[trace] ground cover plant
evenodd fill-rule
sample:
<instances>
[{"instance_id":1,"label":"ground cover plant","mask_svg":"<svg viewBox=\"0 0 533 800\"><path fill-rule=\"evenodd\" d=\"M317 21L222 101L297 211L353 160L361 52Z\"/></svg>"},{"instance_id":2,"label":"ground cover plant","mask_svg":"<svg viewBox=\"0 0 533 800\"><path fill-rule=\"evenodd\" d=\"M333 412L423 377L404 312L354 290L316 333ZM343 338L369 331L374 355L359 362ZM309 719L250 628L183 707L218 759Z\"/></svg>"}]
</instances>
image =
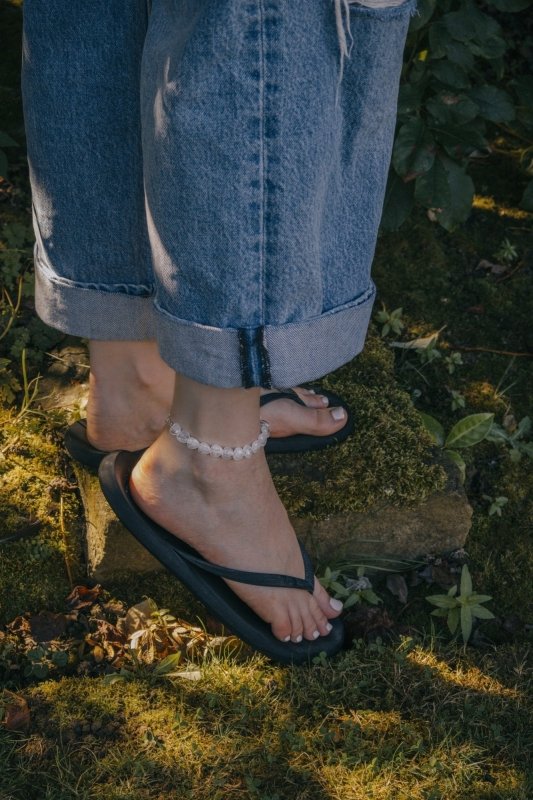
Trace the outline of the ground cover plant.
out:
<instances>
[{"instance_id":1,"label":"ground cover plant","mask_svg":"<svg viewBox=\"0 0 533 800\"><path fill-rule=\"evenodd\" d=\"M33 393L54 360L47 354L70 342L33 316L29 200L18 87L20 18L19 3L0 5L0 24L9 44L2 52L1 131L0 146L8 156L9 172L0 192L0 800L139 800L160 798L286 800L358 799L401 800L529 800L533 795L532 751L533 471L531 423L533 384L531 213L524 202L530 183L531 138L522 75L529 40L522 0L494 0L490 3L421 3L426 22L414 22L408 43L398 134L403 153L406 124L433 130L429 154L419 175L396 173L415 201L403 226L380 235L374 272L379 294L365 355L357 362L361 383L351 389L365 427L384 430L388 413L405 415L412 433L406 438L413 454L424 435L462 456L464 486L475 513L464 551L422 554L415 562L361 558L357 564L321 563L322 581L345 601L349 649L331 662L320 659L306 669L277 668L227 636L166 573L118 576L103 586L86 580L80 543L81 508L72 469L60 446L65 414L43 411ZM379 472L398 487L405 503L439 486L440 471L424 466L393 478L403 463L397 451L378 448L374 474L346 492L355 508L365 495L380 493ZM450 153L435 114L453 89L454 106L472 110L471 90L501 110L464 119L452 124L482 137L488 148L483 154ZM431 169L437 189L441 161L449 178L459 171L473 182L472 207L451 233L438 206L424 201ZM417 106L404 107L417 87L413 71L425 86ZM379 407L385 384L389 387L396 407ZM455 13L473 22L458 38ZM325 513L318 485L313 500L317 517ZM293 504L303 502L291 485L282 487ZM301 463L311 471L318 454ZM501 31L478 15L494 17ZM370 470L363 453L360 470Z\"/></svg>"}]
</instances>

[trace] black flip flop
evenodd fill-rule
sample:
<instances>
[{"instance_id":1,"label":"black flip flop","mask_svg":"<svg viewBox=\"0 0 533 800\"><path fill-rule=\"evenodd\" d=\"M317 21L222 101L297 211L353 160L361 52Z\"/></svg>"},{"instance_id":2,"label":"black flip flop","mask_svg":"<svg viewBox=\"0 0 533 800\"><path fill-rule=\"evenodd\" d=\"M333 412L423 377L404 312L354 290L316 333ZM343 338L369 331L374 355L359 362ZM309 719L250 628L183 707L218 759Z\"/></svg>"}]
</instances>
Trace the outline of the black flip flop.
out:
<instances>
[{"instance_id":1,"label":"black flip flop","mask_svg":"<svg viewBox=\"0 0 533 800\"><path fill-rule=\"evenodd\" d=\"M67 451L72 458L83 465L92 469L97 470L103 458L108 455L108 451L104 451L97 448L90 444L87 438L87 424L85 419L81 419L71 424L64 433L64 445Z\"/></svg>"},{"instance_id":2,"label":"black flip flop","mask_svg":"<svg viewBox=\"0 0 533 800\"><path fill-rule=\"evenodd\" d=\"M340 406L344 408L347 414L346 424L334 434L322 436L307 434L296 434L285 437L272 437L268 439L265 450L266 454L280 454L295 453L322 449L342 442L354 431L353 415L343 399L333 393L318 387L316 392L327 397L329 402L328 407L331 408ZM305 403L293 389L282 389L284 390L266 393L260 397L260 408L273 401L284 398L292 400L305 407Z\"/></svg>"},{"instance_id":3,"label":"black flip flop","mask_svg":"<svg viewBox=\"0 0 533 800\"><path fill-rule=\"evenodd\" d=\"M314 586L314 572L309 556L301 544L302 554L305 567L305 579L266 573L245 572L224 567L210 563L192 548L158 525L140 510L131 497L128 487L130 473L141 454L122 451L108 454L101 462L99 473L102 489L111 507L128 530L192 592L216 618L234 634L257 650L275 661L288 664L308 664L323 651L328 657L336 654L342 647L344 639L343 623L338 619L331 620L332 632L313 641L304 640L300 643L281 642L273 634L269 625L259 617L231 590L221 577L249 584L304 589L312 594Z\"/></svg>"},{"instance_id":4,"label":"black flip flop","mask_svg":"<svg viewBox=\"0 0 533 800\"><path fill-rule=\"evenodd\" d=\"M326 436L299 434L286 437L272 437L268 439L265 449L266 454L294 453L320 449L343 442L353 431L354 425L353 417L350 410L342 399L333 393L318 387L317 392L327 397L329 401L329 407L343 406L347 413L346 425L334 434ZM64 439L65 448L72 458L87 467L97 470L102 460L108 453L93 446L87 441L87 426L85 418L72 423L65 432ZM260 408L273 401L284 398L292 400L303 406L307 405L293 389L285 389L281 391L270 392L261 396L260 401Z\"/></svg>"}]
</instances>

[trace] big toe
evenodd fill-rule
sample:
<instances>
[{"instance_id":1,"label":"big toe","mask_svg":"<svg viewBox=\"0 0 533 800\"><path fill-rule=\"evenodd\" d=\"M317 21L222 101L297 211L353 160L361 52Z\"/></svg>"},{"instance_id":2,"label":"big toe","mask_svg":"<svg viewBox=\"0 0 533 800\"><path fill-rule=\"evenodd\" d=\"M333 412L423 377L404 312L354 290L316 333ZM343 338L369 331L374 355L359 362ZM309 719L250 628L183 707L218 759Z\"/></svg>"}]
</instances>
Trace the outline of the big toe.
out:
<instances>
[{"instance_id":1,"label":"big toe","mask_svg":"<svg viewBox=\"0 0 533 800\"><path fill-rule=\"evenodd\" d=\"M334 434L346 424L347 412L343 407L327 408L319 408L303 407L288 399L281 399L265 407L263 414L264 418L269 422L273 436L287 436L297 434L302 434L318 436L326 436Z\"/></svg>"}]
</instances>

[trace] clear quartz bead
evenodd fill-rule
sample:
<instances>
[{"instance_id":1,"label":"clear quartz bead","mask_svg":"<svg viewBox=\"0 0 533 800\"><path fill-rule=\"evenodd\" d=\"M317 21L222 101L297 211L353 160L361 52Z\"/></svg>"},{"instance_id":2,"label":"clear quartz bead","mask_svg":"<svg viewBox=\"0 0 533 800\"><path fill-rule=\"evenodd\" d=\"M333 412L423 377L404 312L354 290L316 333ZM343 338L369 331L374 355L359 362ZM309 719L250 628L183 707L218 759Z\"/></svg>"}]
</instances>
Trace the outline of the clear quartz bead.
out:
<instances>
[{"instance_id":1,"label":"clear quartz bead","mask_svg":"<svg viewBox=\"0 0 533 800\"><path fill-rule=\"evenodd\" d=\"M217 444L213 444L210 449L211 453L211 455L217 458L222 456L223 452L223 449L221 445Z\"/></svg>"},{"instance_id":2,"label":"clear quartz bead","mask_svg":"<svg viewBox=\"0 0 533 800\"><path fill-rule=\"evenodd\" d=\"M170 428L169 430L172 435L177 437L181 431L181 427L182 426L177 423L173 423Z\"/></svg>"},{"instance_id":3,"label":"clear quartz bead","mask_svg":"<svg viewBox=\"0 0 533 800\"><path fill-rule=\"evenodd\" d=\"M261 447L260 441L256 439L250 446L253 453L257 453Z\"/></svg>"},{"instance_id":4,"label":"clear quartz bead","mask_svg":"<svg viewBox=\"0 0 533 800\"><path fill-rule=\"evenodd\" d=\"M187 432L189 431L182 430L177 437L177 440L181 443L182 443L186 444L190 436L191 435Z\"/></svg>"},{"instance_id":5,"label":"clear quartz bead","mask_svg":"<svg viewBox=\"0 0 533 800\"><path fill-rule=\"evenodd\" d=\"M187 443L187 447L192 450L198 449L200 443L199 440L194 437L190 436L188 439Z\"/></svg>"},{"instance_id":6,"label":"clear quartz bead","mask_svg":"<svg viewBox=\"0 0 533 800\"><path fill-rule=\"evenodd\" d=\"M211 446L207 443L202 441L201 443L200 441L198 448L198 452L204 454L211 454Z\"/></svg>"},{"instance_id":7,"label":"clear quartz bead","mask_svg":"<svg viewBox=\"0 0 533 800\"><path fill-rule=\"evenodd\" d=\"M243 448L244 457L247 458L251 458L253 454L253 450L251 445L245 445Z\"/></svg>"},{"instance_id":8,"label":"clear quartz bead","mask_svg":"<svg viewBox=\"0 0 533 800\"><path fill-rule=\"evenodd\" d=\"M233 449L234 448L224 447L222 451L222 458L228 460L233 458Z\"/></svg>"},{"instance_id":9,"label":"clear quartz bead","mask_svg":"<svg viewBox=\"0 0 533 800\"><path fill-rule=\"evenodd\" d=\"M244 457L244 452L243 448L239 447L235 447L237 448L234 448L234 460L238 461L243 459Z\"/></svg>"}]
</instances>

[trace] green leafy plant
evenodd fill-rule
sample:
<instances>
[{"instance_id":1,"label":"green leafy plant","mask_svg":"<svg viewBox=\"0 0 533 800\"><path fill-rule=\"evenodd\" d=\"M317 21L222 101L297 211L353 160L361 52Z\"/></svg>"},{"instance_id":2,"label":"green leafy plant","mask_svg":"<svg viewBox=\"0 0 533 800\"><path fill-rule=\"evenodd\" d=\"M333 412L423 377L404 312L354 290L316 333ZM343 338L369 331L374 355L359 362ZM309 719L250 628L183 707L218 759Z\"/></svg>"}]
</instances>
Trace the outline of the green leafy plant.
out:
<instances>
[{"instance_id":1,"label":"green leafy plant","mask_svg":"<svg viewBox=\"0 0 533 800\"><path fill-rule=\"evenodd\" d=\"M481 604L492 599L491 596L473 593L471 576L466 563L462 568L460 583L460 594L457 595L458 589L457 585L452 586L447 594L434 595L426 597L427 602L438 607L430 613L435 616L446 618L448 627L451 633L456 634L459 623L464 643L468 642L472 632L474 619L493 619L495 615Z\"/></svg>"},{"instance_id":2,"label":"green leafy plant","mask_svg":"<svg viewBox=\"0 0 533 800\"><path fill-rule=\"evenodd\" d=\"M398 104L398 123L385 199L382 223L385 228L396 229L406 220L415 204L425 209L429 219L450 231L469 216L475 189L474 183L468 172L471 162L490 156L489 133L492 124L516 125L519 131L528 133L533 125L532 115L528 113L531 103L531 90L524 75L509 81L509 58L505 58L509 45L493 11L516 13L528 8L531 0L487 0L483 8L472 0L418 0L418 14L411 18L407 40ZM523 199L524 203L533 202L533 188Z\"/></svg>"},{"instance_id":3,"label":"green leafy plant","mask_svg":"<svg viewBox=\"0 0 533 800\"><path fill-rule=\"evenodd\" d=\"M464 364L461 354L458 352L452 352L452 353L444 357L444 363L446 366L449 374L453 374L455 371L457 366Z\"/></svg>"},{"instance_id":4,"label":"green leafy plant","mask_svg":"<svg viewBox=\"0 0 533 800\"><path fill-rule=\"evenodd\" d=\"M464 395L460 392L456 390L450 390L451 400L451 407L452 411L458 410L465 407L465 399Z\"/></svg>"},{"instance_id":5,"label":"green leafy plant","mask_svg":"<svg viewBox=\"0 0 533 800\"><path fill-rule=\"evenodd\" d=\"M494 498L488 495L482 495L483 499L490 503L488 514L490 516L496 515L500 517L502 516L502 511L504 507L508 502L508 498L505 496L498 496Z\"/></svg>"},{"instance_id":6,"label":"green leafy plant","mask_svg":"<svg viewBox=\"0 0 533 800\"><path fill-rule=\"evenodd\" d=\"M515 261L518 256L518 252L515 246L510 242L508 238L505 238L501 243L499 249L494 253L494 257L498 262L506 264L510 264Z\"/></svg>"},{"instance_id":7,"label":"green leafy plant","mask_svg":"<svg viewBox=\"0 0 533 800\"><path fill-rule=\"evenodd\" d=\"M391 330L394 334L399 335L404 327L405 324L402 318L403 308L398 308L389 313L383 303L382 311L377 312L376 317L377 322L383 325L380 336L385 337Z\"/></svg>"},{"instance_id":8,"label":"green leafy plant","mask_svg":"<svg viewBox=\"0 0 533 800\"><path fill-rule=\"evenodd\" d=\"M454 425L447 436L441 423L429 414L420 412L423 424L435 443L442 448L460 469L464 481L465 474L465 462L458 450L473 446L488 437L493 425L494 413L479 413L466 416Z\"/></svg>"},{"instance_id":9,"label":"green leafy plant","mask_svg":"<svg viewBox=\"0 0 533 800\"><path fill-rule=\"evenodd\" d=\"M525 440L529 437L532 429L531 418L526 416L515 426L503 427L495 423L492 427L487 438L493 442L507 445L510 449L509 457L513 463L519 462L524 454L533 460L533 442Z\"/></svg>"},{"instance_id":10,"label":"green leafy plant","mask_svg":"<svg viewBox=\"0 0 533 800\"><path fill-rule=\"evenodd\" d=\"M366 568L362 566L357 569L357 579L350 578L342 574L340 570L332 570L328 567L326 567L323 577L319 580L324 588L335 593L336 598L342 600L345 609L362 602L366 602L372 605L376 605L382 602L373 590L371 581L364 574Z\"/></svg>"}]
</instances>

